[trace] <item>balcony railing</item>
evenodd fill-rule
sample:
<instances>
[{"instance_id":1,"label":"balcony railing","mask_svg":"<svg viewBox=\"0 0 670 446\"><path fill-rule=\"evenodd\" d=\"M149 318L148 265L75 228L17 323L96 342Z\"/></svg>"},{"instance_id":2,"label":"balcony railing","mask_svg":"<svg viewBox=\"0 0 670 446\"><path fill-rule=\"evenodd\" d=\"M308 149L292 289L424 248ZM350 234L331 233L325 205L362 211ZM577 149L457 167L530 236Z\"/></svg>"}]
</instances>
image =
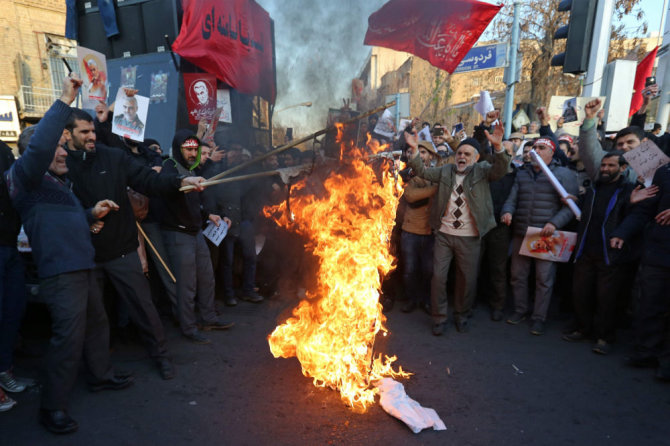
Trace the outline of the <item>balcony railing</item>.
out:
<instances>
[{"instance_id":1,"label":"balcony railing","mask_svg":"<svg viewBox=\"0 0 670 446\"><path fill-rule=\"evenodd\" d=\"M55 100L59 98L60 92L54 89L34 87L30 86L22 85L19 90L18 95L20 109L19 112L24 115L37 116L42 116L48 110Z\"/></svg>"}]
</instances>

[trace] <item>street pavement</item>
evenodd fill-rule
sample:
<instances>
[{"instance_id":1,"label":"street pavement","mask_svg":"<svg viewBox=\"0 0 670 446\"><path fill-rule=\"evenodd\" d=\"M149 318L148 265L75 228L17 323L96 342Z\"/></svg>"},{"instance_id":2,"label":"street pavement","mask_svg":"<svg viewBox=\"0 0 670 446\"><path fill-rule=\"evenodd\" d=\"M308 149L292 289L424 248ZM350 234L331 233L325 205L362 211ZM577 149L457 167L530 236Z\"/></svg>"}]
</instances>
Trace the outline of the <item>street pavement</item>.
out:
<instances>
[{"instance_id":1,"label":"street pavement","mask_svg":"<svg viewBox=\"0 0 670 446\"><path fill-rule=\"evenodd\" d=\"M0 414L0 446L47 445L362 445L657 445L670 444L670 384L654 381L653 370L624 368L622 361L629 348L623 340L608 357L593 354L588 343L571 344L559 339L564 321L550 321L545 336L532 336L525 322L517 326L491 321L485 308L476 309L469 333L460 334L451 325L442 337L432 337L430 318L420 310L405 315L397 307L387 314L390 336L379 337L374 350L398 356L398 364L415 374L403 383L409 396L425 407L434 408L447 426L447 431L426 430L416 435L376 404L363 414L355 413L341 402L338 392L314 387L310 379L303 376L297 359L273 359L266 340L280 317L287 315L296 300L274 297L259 305L243 302L235 308L222 308L226 318L237 322L229 332L209 332L213 345L194 345L185 340L170 322L165 322L169 349L176 367L176 379L163 382L140 346L115 343L112 359L118 369L133 370L137 381L128 390L88 393L83 372L70 401L69 413L81 424L78 432L67 436L53 436L38 425L39 386L13 396L19 403L13 410ZM42 358L17 358L16 375L38 378ZM44 330L27 343L44 350L47 339Z\"/></svg>"}]
</instances>

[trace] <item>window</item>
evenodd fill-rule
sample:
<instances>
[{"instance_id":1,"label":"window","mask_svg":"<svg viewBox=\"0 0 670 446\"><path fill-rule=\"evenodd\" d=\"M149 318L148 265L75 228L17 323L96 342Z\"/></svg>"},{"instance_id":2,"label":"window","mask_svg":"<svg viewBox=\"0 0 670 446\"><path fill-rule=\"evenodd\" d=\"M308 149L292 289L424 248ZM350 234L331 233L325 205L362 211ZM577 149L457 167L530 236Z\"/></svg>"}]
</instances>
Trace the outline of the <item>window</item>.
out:
<instances>
[{"instance_id":1,"label":"window","mask_svg":"<svg viewBox=\"0 0 670 446\"><path fill-rule=\"evenodd\" d=\"M49 58L49 64L53 90L59 93L64 78L68 76L69 72L63 60L66 60L70 67L74 72L78 72L76 46L75 42L69 40L63 37L45 34L46 42L46 51Z\"/></svg>"}]
</instances>

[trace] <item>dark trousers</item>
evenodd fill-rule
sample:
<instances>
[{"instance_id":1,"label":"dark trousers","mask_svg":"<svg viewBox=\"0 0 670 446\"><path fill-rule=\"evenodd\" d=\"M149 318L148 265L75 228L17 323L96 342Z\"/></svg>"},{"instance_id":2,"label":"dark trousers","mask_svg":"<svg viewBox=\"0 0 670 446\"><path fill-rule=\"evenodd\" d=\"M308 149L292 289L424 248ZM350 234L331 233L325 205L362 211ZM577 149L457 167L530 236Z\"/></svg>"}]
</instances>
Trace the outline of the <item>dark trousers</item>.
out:
<instances>
[{"instance_id":1,"label":"dark trousers","mask_svg":"<svg viewBox=\"0 0 670 446\"><path fill-rule=\"evenodd\" d=\"M167 353L165 336L162 323L152 300L148 279L143 274L139 257L136 251L106 262L99 263L98 267L110 280L123 304L126 308L130 319L138 329L141 338L150 356L155 359L165 357Z\"/></svg>"},{"instance_id":2,"label":"dark trousers","mask_svg":"<svg viewBox=\"0 0 670 446\"><path fill-rule=\"evenodd\" d=\"M178 317L177 298L177 289L176 284L169 275L165 268L161 263L157 255L150 246L146 246L146 250L151 258L171 306L172 312L175 317ZM171 269L172 275L176 274L169 260L167 250L164 243L164 235L159 223L153 222L142 222L141 225L147 236L149 238L161 257Z\"/></svg>"},{"instance_id":3,"label":"dark trousers","mask_svg":"<svg viewBox=\"0 0 670 446\"><path fill-rule=\"evenodd\" d=\"M165 242L172 267L177 281L177 295L179 319L182 332L187 335L193 335L197 330L195 312L195 304L197 299L200 315L205 322L212 322L216 320L216 314L214 308L214 278L209 251L202 232L193 235L177 231L164 231Z\"/></svg>"},{"instance_id":4,"label":"dark trousers","mask_svg":"<svg viewBox=\"0 0 670 446\"><path fill-rule=\"evenodd\" d=\"M52 323L50 345L46 360L46 375L45 386L42 396L42 408L49 410L66 409L69 395L75 383L82 354L93 381L109 380L113 375L109 358L109 326L102 299L102 279L98 270L83 270L54 276L40 280L40 293L50 312Z\"/></svg>"},{"instance_id":5,"label":"dark trousers","mask_svg":"<svg viewBox=\"0 0 670 446\"><path fill-rule=\"evenodd\" d=\"M243 220L240 224L240 233L237 237L229 234L225 237L220 246L224 252L219 254L224 258L219 260L220 277L223 278L224 290L225 296L234 296L233 279L234 253L235 242L239 242L241 247L243 263L242 288L243 292L247 292L254 291L255 287L256 264L255 235L254 226L252 222Z\"/></svg>"},{"instance_id":6,"label":"dark trousers","mask_svg":"<svg viewBox=\"0 0 670 446\"><path fill-rule=\"evenodd\" d=\"M401 251L403 263L403 281L407 298L421 305L429 303L430 299L430 283L433 271L433 252L434 238L432 234L424 235L416 234L402 231L401 236Z\"/></svg>"},{"instance_id":7,"label":"dark trousers","mask_svg":"<svg viewBox=\"0 0 670 446\"><path fill-rule=\"evenodd\" d=\"M597 339L602 339L609 343L614 342L616 333L617 321L617 306L619 290L622 285L622 267L614 265L610 266L606 264L603 258L584 254L575 263L573 278L573 305L579 331L587 335L592 335Z\"/></svg>"},{"instance_id":8,"label":"dark trousers","mask_svg":"<svg viewBox=\"0 0 670 446\"><path fill-rule=\"evenodd\" d=\"M641 272L641 298L638 309L634 317L634 328L636 336L636 347L640 351L654 355L663 363L670 365L670 267L642 265Z\"/></svg>"},{"instance_id":9,"label":"dark trousers","mask_svg":"<svg viewBox=\"0 0 670 446\"><path fill-rule=\"evenodd\" d=\"M0 246L0 372L4 372L10 369L13 363L13 352L26 305L25 283L24 276L24 265L15 246Z\"/></svg>"},{"instance_id":10,"label":"dark trousers","mask_svg":"<svg viewBox=\"0 0 670 446\"><path fill-rule=\"evenodd\" d=\"M507 269L511 236L511 230L509 226L499 223L497 227L488 232L482 239L481 250L481 269L487 273L484 275L480 275L480 294L485 294L490 305L494 309L503 311L507 298L508 275Z\"/></svg>"}]
</instances>

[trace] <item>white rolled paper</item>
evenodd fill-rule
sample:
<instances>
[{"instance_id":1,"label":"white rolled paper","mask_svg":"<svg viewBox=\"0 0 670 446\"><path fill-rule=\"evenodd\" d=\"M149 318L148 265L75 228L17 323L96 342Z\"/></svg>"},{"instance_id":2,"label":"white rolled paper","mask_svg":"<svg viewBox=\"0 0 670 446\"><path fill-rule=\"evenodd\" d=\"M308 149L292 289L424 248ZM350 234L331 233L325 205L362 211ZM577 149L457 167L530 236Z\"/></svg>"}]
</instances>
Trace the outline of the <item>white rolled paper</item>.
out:
<instances>
[{"instance_id":1,"label":"white rolled paper","mask_svg":"<svg viewBox=\"0 0 670 446\"><path fill-rule=\"evenodd\" d=\"M531 150L529 153L532 158L548 177L552 185L559 195L566 200L567 204L570 209L574 214L577 220L580 220L581 216L581 211L577 205L569 196L569 195L563 186L554 175L549 168L535 150Z\"/></svg>"}]
</instances>

